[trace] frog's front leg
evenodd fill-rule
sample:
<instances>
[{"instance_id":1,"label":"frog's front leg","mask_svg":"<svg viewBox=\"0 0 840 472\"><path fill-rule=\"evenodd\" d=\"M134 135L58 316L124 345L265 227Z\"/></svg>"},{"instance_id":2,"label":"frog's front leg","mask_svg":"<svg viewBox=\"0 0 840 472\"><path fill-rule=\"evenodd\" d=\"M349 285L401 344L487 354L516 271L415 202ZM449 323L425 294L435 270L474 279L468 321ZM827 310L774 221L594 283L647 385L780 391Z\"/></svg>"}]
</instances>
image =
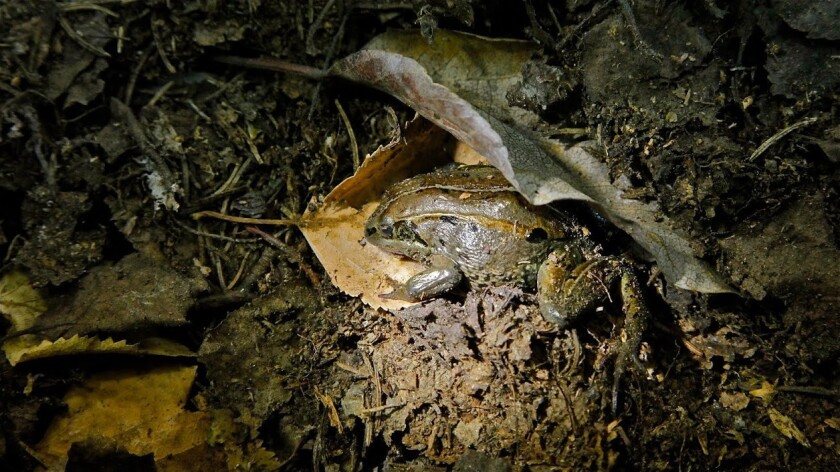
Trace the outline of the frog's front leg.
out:
<instances>
[{"instance_id":1,"label":"frog's front leg","mask_svg":"<svg viewBox=\"0 0 840 472\"><path fill-rule=\"evenodd\" d=\"M555 249L541 266L537 278L537 292L541 313L546 320L556 323L564 328L574 322L581 314L594 310L598 304L609 298L609 288L617 278L619 264L617 260L600 257L587 260L574 244L566 244Z\"/></svg>"},{"instance_id":2,"label":"frog's front leg","mask_svg":"<svg viewBox=\"0 0 840 472\"><path fill-rule=\"evenodd\" d=\"M538 299L543 317L564 327L575 321L581 314L594 310L597 306L610 298L610 292L615 283L619 283L623 309L625 316L624 340L618 348L616 354L615 370L613 378L612 409L616 413L618 406L618 393L620 380L628 365L635 364L640 370L644 370L638 358L639 347L650 315L644 301L640 284L631 267L617 258L598 257L588 260L572 245L566 245L555 250L541 267L538 276Z\"/></svg>"},{"instance_id":3,"label":"frog's front leg","mask_svg":"<svg viewBox=\"0 0 840 472\"><path fill-rule=\"evenodd\" d=\"M631 270L627 269L622 271L620 284L623 308L625 315L625 339L618 348L613 381L613 391L611 405L614 414L618 409L618 395L620 379L628 365L634 364L640 371L644 372L644 367L639 359L638 355L642 340L642 336L646 329L650 315L647 306L644 301L639 280Z\"/></svg>"},{"instance_id":4,"label":"frog's front leg","mask_svg":"<svg viewBox=\"0 0 840 472\"><path fill-rule=\"evenodd\" d=\"M463 278L462 272L456 267L454 263L441 263L437 265L414 275L410 278L402 285L398 287L391 293L380 295L382 298L403 300L415 302L434 297L442 294L451 290L459 284Z\"/></svg>"}]
</instances>

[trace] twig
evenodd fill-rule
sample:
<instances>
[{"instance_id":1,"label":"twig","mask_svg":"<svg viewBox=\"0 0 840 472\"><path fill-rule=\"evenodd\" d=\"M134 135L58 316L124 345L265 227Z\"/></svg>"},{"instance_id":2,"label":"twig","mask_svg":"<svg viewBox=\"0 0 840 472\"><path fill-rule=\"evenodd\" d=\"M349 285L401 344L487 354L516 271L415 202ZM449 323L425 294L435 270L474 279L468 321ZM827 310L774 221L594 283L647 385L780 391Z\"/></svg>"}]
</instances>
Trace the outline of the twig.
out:
<instances>
[{"instance_id":1,"label":"twig","mask_svg":"<svg viewBox=\"0 0 840 472\"><path fill-rule=\"evenodd\" d=\"M153 41L160 57L165 67L169 72L173 74L177 73L177 69L170 61L162 45L159 40L157 29L155 25L156 19L157 19L156 15L152 15L150 22Z\"/></svg>"},{"instance_id":2,"label":"twig","mask_svg":"<svg viewBox=\"0 0 840 472\"><path fill-rule=\"evenodd\" d=\"M355 172L360 166L360 159L358 146L355 134L349 119L337 98L335 104L347 130L351 144L353 161L353 168Z\"/></svg>"},{"instance_id":3,"label":"twig","mask_svg":"<svg viewBox=\"0 0 840 472\"><path fill-rule=\"evenodd\" d=\"M172 173L159 153L148 143L144 132L137 119L129 107L116 98L111 98L111 112L125 124L128 131L140 149L141 153L145 158L143 162L148 173L147 179L154 198L157 204L161 205L170 210L178 210L178 204L174 195L180 190Z\"/></svg>"},{"instance_id":4,"label":"twig","mask_svg":"<svg viewBox=\"0 0 840 472\"><path fill-rule=\"evenodd\" d=\"M263 246L263 250L256 262L250 267L248 272L241 280L238 291L248 291L269 268L273 259L277 255L277 251L273 247L267 246ZM264 240L258 239L262 242Z\"/></svg>"},{"instance_id":5,"label":"twig","mask_svg":"<svg viewBox=\"0 0 840 472\"><path fill-rule=\"evenodd\" d=\"M240 244L255 244L259 243L263 240L259 238L238 238L211 233L195 229L178 220L173 218L173 221L181 228L197 236L220 240L223 241Z\"/></svg>"},{"instance_id":6,"label":"twig","mask_svg":"<svg viewBox=\"0 0 840 472\"><path fill-rule=\"evenodd\" d=\"M752 161L762 154L772 145L783 138L787 135L796 130L812 124L819 120L815 117L809 117L785 128L764 141L752 154L748 159L748 161Z\"/></svg>"},{"instance_id":7,"label":"twig","mask_svg":"<svg viewBox=\"0 0 840 472\"><path fill-rule=\"evenodd\" d=\"M142 69L145 65L150 55L152 48L148 46L143 52L138 62L136 67L133 69L127 85L125 94L124 103L131 103L131 101L137 80Z\"/></svg>"},{"instance_id":8,"label":"twig","mask_svg":"<svg viewBox=\"0 0 840 472\"><path fill-rule=\"evenodd\" d=\"M525 5L526 12L531 26L531 33L536 40L553 49L556 50L558 49L557 41L548 34L539 24L534 6L530 0L526 0Z\"/></svg>"},{"instance_id":9,"label":"twig","mask_svg":"<svg viewBox=\"0 0 840 472\"><path fill-rule=\"evenodd\" d=\"M248 227L247 231L260 236L266 241L279 250L288 258L299 266L299 267L306 275L313 287L317 287L321 285L321 281L320 278L311 266L304 261L300 254L294 251L278 239L271 235L255 227Z\"/></svg>"},{"instance_id":10,"label":"twig","mask_svg":"<svg viewBox=\"0 0 840 472\"><path fill-rule=\"evenodd\" d=\"M219 287L223 288L227 286L224 275L221 259L217 253L213 252L212 257L214 264L216 270Z\"/></svg>"},{"instance_id":11,"label":"twig","mask_svg":"<svg viewBox=\"0 0 840 472\"><path fill-rule=\"evenodd\" d=\"M251 252L248 252L243 258L241 262L238 270L231 282L226 286L226 290L232 290L236 285L244 272L248 259L250 258Z\"/></svg>"},{"instance_id":12,"label":"twig","mask_svg":"<svg viewBox=\"0 0 840 472\"><path fill-rule=\"evenodd\" d=\"M336 362L336 366L361 378L370 378L370 373L362 370L351 365L346 364L340 361Z\"/></svg>"},{"instance_id":13,"label":"twig","mask_svg":"<svg viewBox=\"0 0 840 472\"><path fill-rule=\"evenodd\" d=\"M325 57L322 69L326 70L331 62L339 40L343 38L345 25L350 13L345 13L339 26L339 28L334 37L329 50ZM311 120L314 114L315 109L318 102L318 98L321 90L321 82L318 82L314 88L312 95L310 107L308 115L308 119Z\"/></svg>"},{"instance_id":14,"label":"twig","mask_svg":"<svg viewBox=\"0 0 840 472\"><path fill-rule=\"evenodd\" d=\"M214 61L226 64L270 71L289 73L312 79L319 80L325 78L327 74L326 70L272 58L247 58L235 56L222 55L213 57Z\"/></svg>"},{"instance_id":15,"label":"twig","mask_svg":"<svg viewBox=\"0 0 840 472\"><path fill-rule=\"evenodd\" d=\"M118 18L120 16L118 14L111 10L95 3L60 3L58 4L60 11L65 12L80 11L91 10L98 11L112 17Z\"/></svg>"},{"instance_id":16,"label":"twig","mask_svg":"<svg viewBox=\"0 0 840 472\"><path fill-rule=\"evenodd\" d=\"M110 54L99 47L87 41L81 34L77 32L64 16L59 16L59 24L68 36L81 46L84 49L100 57L111 58Z\"/></svg>"},{"instance_id":17,"label":"twig","mask_svg":"<svg viewBox=\"0 0 840 472\"><path fill-rule=\"evenodd\" d=\"M581 31L589 25L596 19L601 17L601 13L612 3L612 0L608 0L607 2L600 4L596 4L588 15L577 24L572 27L569 33L565 35L563 39L561 39L557 45L558 51L564 49L565 47L572 38L577 37L580 31Z\"/></svg>"},{"instance_id":18,"label":"twig","mask_svg":"<svg viewBox=\"0 0 840 472\"><path fill-rule=\"evenodd\" d=\"M289 219L264 219L256 218L238 217L214 211L202 211L191 214L192 218L197 220L203 218L208 217L235 223L280 226L298 226L300 222Z\"/></svg>"},{"instance_id":19,"label":"twig","mask_svg":"<svg viewBox=\"0 0 840 472\"><path fill-rule=\"evenodd\" d=\"M146 106L150 108L155 106L156 103L174 86L175 82L173 81L169 81L157 90L149 101Z\"/></svg>"},{"instance_id":20,"label":"twig","mask_svg":"<svg viewBox=\"0 0 840 472\"><path fill-rule=\"evenodd\" d=\"M332 8L335 3L335 0L328 0L313 23L311 24L306 36L305 47L307 54L316 55L321 52L313 45L315 32L316 33L326 17L327 14Z\"/></svg>"},{"instance_id":21,"label":"twig","mask_svg":"<svg viewBox=\"0 0 840 472\"><path fill-rule=\"evenodd\" d=\"M404 407L407 404L403 403L387 405L382 405L377 407L365 408L359 411L363 414L368 414L375 413L383 411L390 409L396 409Z\"/></svg>"},{"instance_id":22,"label":"twig","mask_svg":"<svg viewBox=\"0 0 840 472\"><path fill-rule=\"evenodd\" d=\"M662 54L652 48L643 38L639 29L629 0L619 0L620 5L624 16L633 35L638 47L648 56L660 62L661 62L663 58Z\"/></svg>"},{"instance_id":23,"label":"twig","mask_svg":"<svg viewBox=\"0 0 840 472\"><path fill-rule=\"evenodd\" d=\"M813 386L778 386L775 390L782 392L797 393L833 397L840 397L840 391L832 390L826 388Z\"/></svg>"}]
</instances>

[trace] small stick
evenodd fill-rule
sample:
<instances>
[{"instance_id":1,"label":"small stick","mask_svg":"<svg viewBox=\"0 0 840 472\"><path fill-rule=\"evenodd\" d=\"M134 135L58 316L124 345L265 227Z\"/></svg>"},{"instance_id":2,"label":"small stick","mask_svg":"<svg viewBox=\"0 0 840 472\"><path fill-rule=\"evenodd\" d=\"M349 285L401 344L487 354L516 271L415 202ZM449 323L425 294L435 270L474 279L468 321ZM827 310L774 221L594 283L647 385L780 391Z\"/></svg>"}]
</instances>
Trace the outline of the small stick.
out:
<instances>
[{"instance_id":1,"label":"small stick","mask_svg":"<svg viewBox=\"0 0 840 472\"><path fill-rule=\"evenodd\" d=\"M86 40L80 33L78 33L64 16L59 16L59 24L68 36L84 49L100 57L109 58L112 56L107 52Z\"/></svg>"},{"instance_id":2,"label":"small stick","mask_svg":"<svg viewBox=\"0 0 840 472\"><path fill-rule=\"evenodd\" d=\"M339 101L336 98L335 104L342 119L347 129L352 148L353 166L354 171L358 170L360 166L360 156L355 134L350 121Z\"/></svg>"},{"instance_id":3,"label":"small stick","mask_svg":"<svg viewBox=\"0 0 840 472\"><path fill-rule=\"evenodd\" d=\"M313 268L303 260L299 253L293 251L285 244L275 237L255 227L248 227L246 231L260 236L266 241L284 253L292 262L297 263L299 267L306 275L313 287L317 287L321 285L321 280Z\"/></svg>"},{"instance_id":4,"label":"small stick","mask_svg":"<svg viewBox=\"0 0 840 472\"><path fill-rule=\"evenodd\" d=\"M762 154L772 145L787 135L796 130L812 124L816 122L819 119L815 117L809 117L798 122L778 132L763 142L752 154L748 159L748 161L752 161Z\"/></svg>"},{"instance_id":5,"label":"small stick","mask_svg":"<svg viewBox=\"0 0 840 472\"><path fill-rule=\"evenodd\" d=\"M313 79L319 80L324 78L328 75L325 70L313 67L280 60L271 58L249 58L225 55L213 57L215 61L226 64L251 68L258 69L289 73Z\"/></svg>"},{"instance_id":6,"label":"small stick","mask_svg":"<svg viewBox=\"0 0 840 472\"><path fill-rule=\"evenodd\" d=\"M192 218L197 220L206 217L213 218L235 223L253 224L260 225L289 226L298 226L299 222L288 219L264 219L240 217L229 215L214 211L202 211L191 214Z\"/></svg>"}]
</instances>

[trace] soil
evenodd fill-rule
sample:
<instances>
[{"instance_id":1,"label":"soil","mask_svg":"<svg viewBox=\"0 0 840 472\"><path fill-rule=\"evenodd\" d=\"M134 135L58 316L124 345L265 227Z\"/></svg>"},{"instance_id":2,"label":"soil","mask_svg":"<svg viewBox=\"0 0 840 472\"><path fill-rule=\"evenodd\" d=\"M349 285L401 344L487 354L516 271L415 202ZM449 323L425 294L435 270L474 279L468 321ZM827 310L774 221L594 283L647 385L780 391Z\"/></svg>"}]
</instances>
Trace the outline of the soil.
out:
<instances>
[{"instance_id":1,"label":"soil","mask_svg":"<svg viewBox=\"0 0 840 472\"><path fill-rule=\"evenodd\" d=\"M392 2L273 2L5 2L0 11L0 156L0 253L3 272L22 269L45 294L50 308L34 329L51 339L81 335L127 339L166 337L192 348L200 367L191 402L229 410L278 458L282 470L840 470L840 316L840 42L836 1L663 2L659 1L472 2L468 0ZM250 218L296 219L354 171L354 147L364 155L387 142L415 113L390 96L336 79L319 80L222 63L219 56L270 57L323 70L387 29L418 29L428 38L440 28L534 41L542 50L523 70L523 85L508 95L511 105L540 113L543 129L573 128L602 143L613 177L629 177L636 197L657 202L739 294L705 295L670 287L650 263L637 267L652 315L636 368L619 375L614 368L624 323L620 303L609 304L568 330L542 320L533 294L509 287L463 291L394 313L373 310L335 288L295 227L264 227L271 240L248 231L247 225L191 216L203 210ZM0 470L37 470L30 447L42 437L68 388L104 366L120 366L122 358L104 356L2 366L0 389ZM627 238L606 227L604 247L622 253ZM132 464L136 456L87 457L88 464Z\"/></svg>"}]
</instances>

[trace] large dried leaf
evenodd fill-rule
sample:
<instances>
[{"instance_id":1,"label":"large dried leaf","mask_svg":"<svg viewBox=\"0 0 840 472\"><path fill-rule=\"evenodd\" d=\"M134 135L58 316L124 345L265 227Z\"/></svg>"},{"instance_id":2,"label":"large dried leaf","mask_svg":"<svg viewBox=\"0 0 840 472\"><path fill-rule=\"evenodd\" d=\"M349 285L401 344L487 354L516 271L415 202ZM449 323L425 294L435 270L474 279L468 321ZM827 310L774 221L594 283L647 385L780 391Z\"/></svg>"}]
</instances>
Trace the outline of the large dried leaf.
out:
<instances>
[{"instance_id":1,"label":"large dried leaf","mask_svg":"<svg viewBox=\"0 0 840 472\"><path fill-rule=\"evenodd\" d=\"M495 117L506 121L534 125L539 121L539 117L526 109L508 106L507 92L522 81L522 68L537 51L533 42L520 40L488 38L465 33L437 30L432 44L424 40L418 41L418 33L408 30L391 30L372 39L363 49L387 51L411 58L421 65L434 81L453 91L472 105Z\"/></svg>"},{"instance_id":2,"label":"large dried leaf","mask_svg":"<svg viewBox=\"0 0 840 472\"><path fill-rule=\"evenodd\" d=\"M186 451L204 442L210 423L206 413L185 411L184 407L195 376L196 367L170 366L142 372L109 372L92 377L82 386L71 388L64 398L68 411L55 419L35 449L49 465L58 466L66 461L66 455L73 443L100 437L115 439L132 454L141 455L152 453L159 457Z\"/></svg>"},{"instance_id":3,"label":"large dried leaf","mask_svg":"<svg viewBox=\"0 0 840 472\"><path fill-rule=\"evenodd\" d=\"M144 370L107 372L92 376L82 385L72 387L63 398L68 410L55 418L42 439L33 449L38 458L51 470L62 470L68 459L67 454L74 443L113 444L135 455L154 454L156 470L167 471L211 470L234 470L246 463L257 465L262 470L276 470L280 465L272 453L265 450L258 441L250 442L240 426L236 424L232 413L226 410L194 411L185 408L196 373L196 366L164 366Z\"/></svg>"},{"instance_id":4,"label":"large dried leaf","mask_svg":"<svg viewBox=\"0 0 840 472\"><path fill-rule=\"evenodd\" d=\"M459 140L473 148L499 169L525 197L537 205L563 199L574 199L590 202L615 224L627 232L656 259L663 273L677 287L703 292L728 292L732 291L711 268L695 256L689 240L677 232L654 204L623 198L621 184L613 185L606 166L592 154L585 144L569 148L549 141L522 127L505 123L517 115L501 104L498 98L506 91L507 81L518 72L527 57L520 48L510 48L508 43L462 35L440 34L432 45L407 47L405 35L389 33L372 41L370 47L337 62L330 70L331 74L366 84L389 93L413 108L420 114L448 131ZM498 89L492 89L493 80L477 80L475 74L483 71L481 64L501 63L501 68L493 69L492 76L505 77ZM485 111L463 97L471 97L488 107ZM416 55L424 64L416 60L393 50ZM415 43L423 42L417 34Z\"/></svg>"},{"instance_id":5,"label":"large dried leaf","mask_svg":"<svg viewBox=\"0 0 840 472\"><path fill-rule=\"evenodd\" d=\"M439 128L423 120L416 120L407 127L404 136L397 137L388 145L380 148L367 158L354 176L343 181L330 193L317 211L305 215L300 227L309 244L326 270L335 286L352 296L358 296L369 306L393 310L412 304L404 301L383 299L379 295L391 291L394 284L405 282L410 277L424 268L420 263L393 255L370 244L362 245L364 224L375 209L385 188L393 183L442 163L447 157L446 146L452 147L451 138Z\"/></svg>"},{"instance_id":6,"label":"large dried leaf","mask_svg":"<svg viewBox=\"0 0 840 472\"><path fill-rule=\"evenodd\" d=\"M162 338L150 338L137 343L129 343L125 340L101 339L94 337L75 335L69 338L60 338L54 341L43 339L35 335L24 335L10 338L4 342L2 348L10 364L14 366L20 363L34 360L60 356L87 354L113 354L150 355L168 357L195 357L194 353L181 344Z\"/></svg>"}]
</instances>

